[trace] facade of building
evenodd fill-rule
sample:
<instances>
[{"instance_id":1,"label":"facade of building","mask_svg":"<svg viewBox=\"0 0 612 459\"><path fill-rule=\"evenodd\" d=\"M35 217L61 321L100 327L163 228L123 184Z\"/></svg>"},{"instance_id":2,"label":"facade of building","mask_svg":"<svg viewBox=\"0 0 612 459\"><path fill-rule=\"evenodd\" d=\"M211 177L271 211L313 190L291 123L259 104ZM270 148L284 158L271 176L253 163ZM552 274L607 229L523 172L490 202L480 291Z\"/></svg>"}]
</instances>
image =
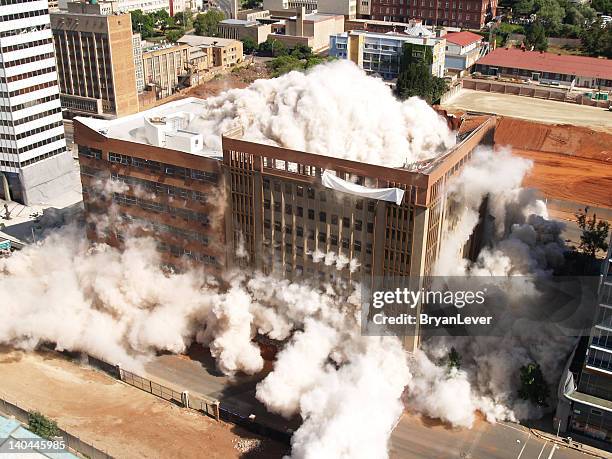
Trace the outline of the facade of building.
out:
<instances>
[{"instance_id":1,"label":"facade of building","mask_svg":"<svg viewBox=\"0 0 612 459\"><path fill-rule=\"evenodd\" d=\"M238 40L218 37L208 37L192 35L185 35L178 40L178 43L188 45L193 48L198 48L204 52L208 53L212 53L212 67L216 67L227 68L242 62L244 59L242 42Z\"/></svg>"},{"instance_id":2,"label":"facade of building","mask_svg":"<svg viewBox=\"0 0 612 459\"><path fill-rule=\"evenodd\" d=\"M398 77L400 66L400 61L406 46L410 47L414 58L420 57L432 61L427 63L433 76L443 77L445 70L445 38L429 37L416 37L392 33L382 34L363 31L351 31L330 36L330 55L339 59L346 59L350 60L366 71L369 75L379 75L385 79L391 80ZM431 59L426 58L431 55Z\"/></svg>"},{"instance_id":3,"label":"facade of building","mask_svg":"<svg viewBox=\"0 0 612 459\"><path fill-rule=\"evenodd\" d=\"M400 22L407 22L412 18L423 19L428 25L457 27L475 29L481 29L490 19L496 15L497 5L497 0L375 0L371 0L371 19Z\"/></svg>"},{"instance_id":4,"label":"facade of building","mask_svg":"<svg viewBox=\"0 0 612 459\"><path fill-rule=\"evenodd\" d=\"M326 51L329 47L329 38L330 36L344 31L344 16L335 14L312 13L308 14L304 7L297 9L296 14L283 20L281 25L273 25L273 33L269 37L281 41L288 49L300 44L311 47L314 53L318 53Z\"/></svg>"},{"instance_id":5,"label":"facade of building","mask_svg":"<svg viewBox=\"0 0 612 459\"><path fill-rule=\"evenodd\" d=\"M553 53L523 50L516 48L498 48L476 62L474 70L486 75L510 77L557 85L583 87L608 90L612 89L612 60L589 57L568 55L560 55Z\"/></svg>"},{"instance_id":6,"label":"facade of building","mask_svg":"<svg viewBox=\"0 0 612 459\"><path fill-rule=\"evenodd\" d=\"M267 40L268 36L272 31L272 27L271 24L260 23L256 20L227 19L220 22L218 26L218 32L220 37L237 40L242 40L246 38L249 38L259 44Z\"/></svg>"},{"instance_id":7,"label":"facade of building","mask_svg":"<svg viewBox=\"0 0 612 459\"><path fill-rule=\"evenodd\" d=\"M359 0L317 0L317 13L343 15L347 19L356 19L358 12L358 4Z\"/></svg>"},{"instance_id":8,"label":"facade of building","mask_svg":"<svg viewBox=\"0 0 612 459\"><path fill-rule=\"evenodd\" d=\"M306 13L311 13L317 9L317 0L263 0L263 9L268 10L272 16L289 17L294 15L297 8L304 7Z\"/></svg>"},{"instance_id":9,"label":"facade of building","mask_svg":"<svg viewBox=\"0 0 612 459\"><path fill-rule=\"evenodd\" d=\"M136 80L136 84L137 92L139 93L143 91L145 86L144 80L144 76L142 54L142 39L140 33L133 34L132 42L134 61Z\"/></svg>"},{"instance_id":10,"label":"facade of building","mask_svg":"<svg viewBox=\"0 0 612 459\"><path fill-rule=\"evenodd\" d=\"M602 264L602 273L599 287L596 317L585 347L578 345L573 360L581 360L580 368L576 369L570 364L561 382L556 417L555 421L559 423L559 429L564 432L575 432L608 442L612 442L612 244L610 244L608 252Z\"/></svg>"},{"instance_id":11,"label":"facade of building","mask_svg":"<svg viewBox=\"0 0 612 459\"><path fill-rule=\"evenodd\" d=\"M105 117L124 116L138 111L138 102L131 19L130 14L115 14L109 15L91 12L97 4L69 3L69 12L51 13L51 24L56 53L58 77L65 117L69 118L81 114ZM88 12L83 13L85 6Z\"/></svg>"},{"instance_id":12,"label":"facade of building","mask_svg":"<svg viewBox=\"0 0 612 459\"><path fill-rule=\"evenodd\" d=\"M446 69L454 73L463 74L463 72L470 70L477 60L483 56L487 49L484 45L484 40L482 36L468 31L461 31L463 32L449 33L443 36L446 40L445 63Z\"/></svg>"},{"instance_id":13,"label":"facade of building","mask_svg":"<svg viewBox=\"0 0 612 459\"><path fill-rule=\"evenodd\" d=\"M123 236L122 228L108 229L96 224L96 213L107 213L111 201L118 205L118 212L126 221L147 220L163 243L158 247L169 264L179 265L182 258L221 268L249 265L266 273L275 273L286 277L326 280L338 279L370 282L377 276L399 276L421 278L430 275L438 255L442 232L451 220L452 207L443 191L445 182L460 170L480 143L492 143L495 121L490 117L472 129L447 155L412 169L384 167L256 143L244 139L239 128L222 136L222 154L202 152L202 134L190 129L202 109L203 102L191 97L122 119L104 120L78 118L75 122L75 138L79 146L86 209L91 237L119 244ZM103 178L128 184L129 190L106 197L95 191L91 177ZM395 188L402 193L401 201L372 199L366 191L373 188ZM350 192L340 190L333 184L345 181L364 187ZM406 338L406 349L413 349L419 345L418 332ZM331 254L339 261L331 265L325 264L317 254ZM164 233L176 233L177 229L193 231L189 236L175 237ZM191 242L199 234L209 242L207 246ZM249 254L246 258L235 256L239 247ZM147 198L142 198L137 187L145 189Z\"/></svg>"},{"instance_id":14,"label":"facade of building","mask_svg":"<svg viewBox=\"0 0 612 459\"><path fill-rule=\"evenodd\" d=\"M103 1L96 2L105 13L103 14L125 13L136 10L141 10L146 14L161 10L170 11L170 4L169 0L115 0L109 1L101 0ZM57 0L59 9L67 11L71 9L70 3L87 3L86 1L78 0Z\"/></svg>"},{"instance_id":15,"label":"facade of building","mask_svg":"<svg viewBox=\"0 0 612 459\"><path fill-rule=\"evenodd\" d=\"M175 93L181 86L189 86L188 73L189 75L188 55L189 45L156 45L144 48L142 56L144 84L156 93L156 99L161 99L169 96Z\"/></svg>"},{"instance_id":16,"label":"facade of building","mask_svg":"<svg viewBox=\"0 0 612 459\"><path fill-rule=\"evenodd\" d=\"M73 169L73 161L66 147L59 94L58 80L47 0L20 3L0 2L0 197L7 200L13 200L26 204L46 203L52 198L67 191L71 185L70 174Z\"/></svg>"}]
</instances>

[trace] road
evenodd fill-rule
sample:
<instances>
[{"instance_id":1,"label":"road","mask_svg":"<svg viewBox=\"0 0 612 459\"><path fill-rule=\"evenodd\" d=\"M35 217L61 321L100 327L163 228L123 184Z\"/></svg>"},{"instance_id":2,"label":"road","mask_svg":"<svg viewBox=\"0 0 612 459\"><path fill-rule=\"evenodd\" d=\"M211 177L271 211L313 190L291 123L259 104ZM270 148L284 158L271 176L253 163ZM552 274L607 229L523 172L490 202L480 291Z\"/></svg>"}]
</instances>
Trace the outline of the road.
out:
<instances>
[{"instance_id":1,"label":"road","mask_svg":"<svg viewBox=\"0 0 612 459\"><path fill-rule=\"evenodd\" d=\"M549 456L553 445L536 437L525 427L510 423L491 424L484 421L478 421L472 429L452 429L440 423L430 420L424 421L420 416L405 414L394 429L390 444L390 454L393 459L553 459L583 459L591 457L575 450L563 447ZM247 416L252 413L256 414L258 420L277 428L297 428L298 420L286 421L279 417L270 415L254 397L255 384L264 376L231 379L218 373L215 369L213 360L207 353L207 349L193 348L188 356L161 355L145 366L147 374L157 380L163 380L193 393L207 395L220 399L221 405Z\"/></svg>"},{"instance_id":2,"label":"road","mask_svg":"<svg viewBox=\"0 0 612 459\"><path fill-rule=\"evenodd\" d=\"M612 129L612 113L604 109L556 101L552 101L521 96L462 89L458 94L444 105L445 109L456 109L479 112L490 113L552 124L569 124L589 127L593 129Z\"/></svg>"}]
</instances>

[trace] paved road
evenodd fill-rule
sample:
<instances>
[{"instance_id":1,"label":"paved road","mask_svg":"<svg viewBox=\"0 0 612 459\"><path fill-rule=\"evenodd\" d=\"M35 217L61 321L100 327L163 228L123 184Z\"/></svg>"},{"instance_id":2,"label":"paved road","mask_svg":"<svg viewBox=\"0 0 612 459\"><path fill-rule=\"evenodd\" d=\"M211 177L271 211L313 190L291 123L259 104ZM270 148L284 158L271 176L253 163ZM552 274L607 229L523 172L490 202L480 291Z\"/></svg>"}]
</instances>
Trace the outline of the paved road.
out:
<instances>
[{"instance_id":1,"label":"paved road","mask_svg":"<svg viewBox=\"0 0 612 459\"><path fill-rule=\"evenodd\" d=\"M425 422L418 416L405 414L396 427L391 438L390 450L392 459L580 459L585 459L591 457L575 450L562 447L549 456L553 445L531 435L528 429L519 425L507 423L492 424L479 420L473 429L452 429L434 421ZM214 362L206 349L192 348L189 356L163 355L156 358L144 368L151 379L166 381L180 389L187 390L193 394L202 394L221 399L221 405L244 416L254 413L260 421L277 428L297 428L298 420L286 421L279 417L268 414L263 406L254 399L255 385L262 377L240 377L232 379L222 375L215 369Z\"/></svg>"},{"instance_id":2,"label":"paved road","mask_svg":"<svg viewBox=\"0 0 612 459\"><path fill-rule=\"evenodd\" d=\"M585 126L595 129L612 129L612 112L599 108L584 106L562 102L531 98L527 97L463 89L443 107L447 109L457 109L489 113L548 123L559 123Z\"/></svg>"}]
</instances>

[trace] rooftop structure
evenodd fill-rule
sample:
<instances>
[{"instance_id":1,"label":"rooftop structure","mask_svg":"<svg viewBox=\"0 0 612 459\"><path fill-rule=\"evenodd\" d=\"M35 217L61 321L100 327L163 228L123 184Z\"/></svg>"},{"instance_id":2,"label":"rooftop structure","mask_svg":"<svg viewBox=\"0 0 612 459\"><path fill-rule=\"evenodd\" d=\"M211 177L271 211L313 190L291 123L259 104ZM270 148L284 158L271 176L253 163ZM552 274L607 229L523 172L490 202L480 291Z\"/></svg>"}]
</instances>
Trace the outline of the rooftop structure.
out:
<instances>
[{"instance_id":1,"label":"rooftop structure","mask_svg":"<svg viewBox=\"0 0 612 459\"><path fill-rule=\"evenodd\" d=\"M220 36L229 39L242 40L246 38L250 38L259 44L267 40L269 34L272 32L272 28L271 24L260 23L259 21L255 20L228 19L220 21L218 25L218 32Z\"/></svg>"},{"instance_id":2,"label":"rooftop structure","mask_svg":"<svg viewBox=\"0 0 612 459\"><path fill-rule=\"evenodd\" d=\"M455 44L464 47L483 41L483 36L467 31L462 31L460 32L455 32L444 35L444 37L448 43Z\"/></svg>"},{"instance_id":3,"label":"rooftop structure","mask_svg":"<svg viewBox=\"0 0 612 459\"><path fill-rule=\"evenodd\" d=\"M475 64L478 59L485 55L488 50L488 44L485 44L482 36L468 31L449 33L443 36L446 40L445 64L446 68L449 72L458 73L461 77Z\"/></svg>"},{"instance_id":4,"label":"rooftop structure","mask_svg":"<svg viewBox=\"0 0 612 459\"><path fill-rule=\"evenodd\" d=\"M274 272L282 276L326 281L336 279L370 282L376 276L410 276L418 279L431 274L438 252L444 228L452 222L453 207L447 203L444 183L463 167L478 144L491 142L495 123L494 118L486 118L463 135L457 145L433 159L412 165L410 169L373 165L323 154L315 154L244 139L241 126L225 133L221 139L221 152L208 152L200 148L203 133L194 129L194 121L202 108L202 101L185 99L121 119L109 120L79 118L75 119L75 140L78 146L90 238L121 246L125 234L123 223L138 224L155 237L166 264L178 265L189 260L214 269L248 265L267 273ZM107 213L110 203L116 204L119 220L110 228L97 226L96 213ZM127 184L126 190L106 196L94 187L99 179ZM415 349L419 343L419 331L415 330L405 341L406 349ZM478 234L466 246L464 253L472 258L478 250ZM249 255L245 258L235 256L240 246Z\"/></svg>"},{"instance_id":5,"label":"rooftop structure","mask_svg":"<svg viewBox=\"0 0 612 459\"><path fill-rule=\"evenodd\" d=\"M570 55L560 55L553 53L522 50L518 48L498 48L476 62L476 70L488 75L500 75L515 76L519 78L528 78L534 80L569 85L575 80L575 85L594 88L607 88L612 89L612 60Z\"/></svg>"}]
</instances>

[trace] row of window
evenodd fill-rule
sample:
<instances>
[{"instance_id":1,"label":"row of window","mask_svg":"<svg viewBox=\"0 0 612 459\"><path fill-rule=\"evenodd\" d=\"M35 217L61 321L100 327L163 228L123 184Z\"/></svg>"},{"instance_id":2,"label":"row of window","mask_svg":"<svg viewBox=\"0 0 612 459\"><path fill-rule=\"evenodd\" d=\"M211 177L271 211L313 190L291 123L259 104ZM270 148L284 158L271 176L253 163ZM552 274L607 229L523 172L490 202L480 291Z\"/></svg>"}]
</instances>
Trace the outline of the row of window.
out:
<instances>
[{"instance_id":1,"label":"row of window","mask_svg":"<svg viewBox=\"0 0 612 459\"><path fill-rule=\"evenodd\" d=\"M162 173L169 176L186 179L187 180L191 179L201 181L216 183L218 177L217 173L181 167L169 164L162 163L131 156L124 155L112 152L109 152L109 162L130 166L141 169L146 169L153 172Z\"/></svg>"},{"instance_id":2,"label":"row of window","mask_svg":"<svg viewBox=\"0 0 612 459\"><path fill-rule=\"evenodd\" d=\"M14 5L19 4L32 2L37 1L41 1L39 0L0 0L0 4L1 6Z\"/></svg>"},{"instance_id":3,"label":"row of window","mask_svg":"<svg viewBox=\"0 0 612 459\"><path fill-rule=\"evenodd\" d=\"M93 159L101 159L102 157L102 151L98 149L92 148L86 146L80 145L78 145L78 152L79 156L80 156Z\"/></svg>"},{"instance_id":4,"label":"row of window","mask_svg":"<svg viewBox=\"0 0 612 459\"><path fill-rule=\"evenodd\" d=\"M59 94L55 94L53 95L37 99L12 106L13 107L4 105L0 106L0 112L13 112L34 106L40 105L41 104L59 99Z\"/></svg>"},{"instance_id":5,"label":"row of window","mask_svg":"<svg viewBox=\"0 0 612 459\"><path fill-rule=\"evenodd\" d=\"M159 195L165 195L176 198L189 199L203 203L206 203L207 199L206 194L196 190L190 190L183 188L177 187L156 182L112 173L110 178L115 181L120 182L133 187L139 187L143 189Z\"/></svg>"},{"instance_id":6,"label":"row of window","mask_svg":"<svg viewBox=\"0 0 612 459\"><path fill-rule=\"evenodd\" d=\"M209 240L208 236L196 231L184 229L147 219L130 216L126 214L121 214L124 221L137 224L145 228L150 228L160 233L167 233L179 236L183 238L201 243L205 245L209 245Z\"/></svg>"},{"instance_id":7,"label":"row of window","mask_svg":"<svg viewBox=\"0 0 612 459\"><path fill-rule=\"evenodd\" d=\"M8 98L26 94L43 89L51 87L57 86L57 81L53 80L54 81L50 81L43 83L39 84L30 86L16 90L8 92L0 92L0 97Z\"/></svg>"},{"instance_id":8,"label":"row of window","mask_svg":"<svg viewBox=\"0 0 612 459\"><path fill-rule=\"evenodd\" d=\"M0 32L0 38L3 38L11 36L15 36L20 35L24 33L40 31L46 30L51 28L50 23L46 23L48 24L34 26L30 27L10 29L5 31ZM19 0L18 3L22 3Z\"/></svg>"},{"instance_id":9,"label":"row of window","mask_svg":"<svg viewBox=\"0 0 612 459\"><path fill-rule=\"evenodd\" d=\"M0 134L0 139L5 140L19 140L25 138L59 127L63 125L63 121L59 121L52 123L27 131L17 134Z\"/></svg>"},{"instance_id":10,"label":"row of window","mask_svg":"<svg viewBox=\"0 0 612 459\"><path fill-rule=\"evenodd\" d=\"M210 265L216 265L217 263L216 257L209 255L191 251L191 250L169 244L163 242L159 242L157 246L157 250L161 252L169 252L174 256L179 257L184 256L194 261L198 261Z\"/></svg>"},{"instance_id":11,"label":"row of window","mask_svg":"<svg viewBox=\"0 0 612 459\"><path fill-rule=\"evenodd\" d=\"M46 38L48 39L35 40L22 43L14 45L6 46L1 48L2 52L10 52L34 47L43 45L52 44L53 42L51 38ZM24 3L20 1L19 3Z\"/></svg>"},{"instance_id":12,"label":"row of window","mask_svg":"<svg viewBox=\"0 0 612 459\"><path fill-rule=\"evenodd\" d=\"M328 237L326 233L320 232L316 238L320 243L327 243L328 239L332 247L340 244L345 249L349 249L350 245L350 239L346 237L339 239L338 236L333 234ZM356 252L360 252L362 248L362 244L360 240L353 241L353 248ZM296 237L304 237L304 229L298 226L296 229ZM307 239L314 241L315 239L315 230L308 230ZM284 226L285 234L291 236L293 232L293 228L290 226ZM274 225L278 235L282 230L282 225L277 221ZM366 243L366 254L372 254L372 243ZM264 220L264 226L267 230L271 228L271 224L270 220ZM298 252L302 252L303 247L297 246L296 245ZM290 244L285 244L289 247L293 246ZM287 251L292 252L291 247Z\"/></svg>"},{"instance_id":13,"label":"row of window","mask_svg":"<svg viewBox=\"0 0 612 459\"><path fill-rule=\"evenodd\" d=\"M596 350L589 350L589 353L587 363L588 365L604 370L608 371L612 371L612 353L604 351Z\"/></svg>"},{"instance_id":14,"label":"row of window","mask_svg":"<svg viewBox=\"0 0 612 459\"><path fill-rule=\"evenodd\" d=\"M48 158L65 152L65 148L59 148L46 153L35 157L25 161L20 162L6 161L2 160L0 163L1 166L17 168L24 167Z\"/></svg>"},{"instance_id":15,"label":"row of window","mask_svg":"<svg viewBox=\"0 0 612 459\"><path fill-rule=\"evenodd\" d=\"M128 206L137 206L144 210L154 212L169 214L174 217L180 217L187 221L193 221L201 223L203 225L209 225L209 219L208 215L186 209L171 206L161 203L119 193L113 193L113 201L118 204Z\"/></svg>"},{"instance_id":16,"label":"row of window","mask_svg":"<svg viewBox=\"0 0 612 459\"><path fill-rule=\"evenodd\" d=\"M8 21L27 18L31 17L35 17L49 14L49 10L45 8L40 10L28 11L17 13L8 14L0 16L0 21L5 22L3 21Z\"/></svg>"},{"instance_id":17,"label":"row of window","mask_svg":"<svg viewBox=\"0 0 612 459\"><path fill-rule=\"evenodd\" d=\"M354 231L362 231L363 227L363 220L354 220ZM339 216L335 214L331 214L330 223L333 225L338 225L340 220ZM318 218L320 222L327 223L327 213L320 210ZM295 215L298 217L304 217L304 209L300 206L296 206L295 211L296 209ZM315 209L307 209L307 215L309 220L315 220ZM348 228L351 226L349 217L342 217L342 226ZM286 204L284 210L286 214L293 215L293 206L290 204ZM280 202L274 202L274 209L277 213L282 211ZM367 224L367 233L373 233L374 226L371 222ZM264 209L270 209L270 199L264 199Z\"/></svg>"},{"instance_id":18,"label":"row of window","mask_svg":"<svg viewBox=\"0 0 612 459\"><path fill-rule=\"evenodd\" d=\"M5 62L4 65L6 68L25 64L39 61L47 59L54 59L54 53L45 53L43 54L37 55L15 60L13 61Z\"/></svg>"},{"instance_id":19,"label":"row of window","mask_svg":"<svg viewBox=\"0 0 612 459\"><path fill-rule=\"evenodd\" d=\"M6 81L10 83L11 82L19 81L25 79L31 78L37 76L54 72L56 70L55 66L50 66L52 67L48 67L34 71L26 72L6 78Z\"/></svg>"},{"instance_id":20,"label":"row of window","mask_svg":"<svg viewBox=\"0 0 612 459\"><path fill-rule=\"evenodd\" d=\"M55 108L19 119L14 121L10 120L0 120L0 126L16 126L49 116L56 114L61 113L61 107L55 107Z\"/></svg>"},{"instance_id":21,"label":"row of window","mask_svg":"<svg viewBox=\"0 0 612 459\"><path fill-rule=\"evenodd\" d=\"M11 154L20 154L28 152L36 148L64 139L64 135L61 134L30 144L23 147L19 148L2 147L4 152ZM24 164L22 162L22 167Z\"/></svg>"}]
</instances>

